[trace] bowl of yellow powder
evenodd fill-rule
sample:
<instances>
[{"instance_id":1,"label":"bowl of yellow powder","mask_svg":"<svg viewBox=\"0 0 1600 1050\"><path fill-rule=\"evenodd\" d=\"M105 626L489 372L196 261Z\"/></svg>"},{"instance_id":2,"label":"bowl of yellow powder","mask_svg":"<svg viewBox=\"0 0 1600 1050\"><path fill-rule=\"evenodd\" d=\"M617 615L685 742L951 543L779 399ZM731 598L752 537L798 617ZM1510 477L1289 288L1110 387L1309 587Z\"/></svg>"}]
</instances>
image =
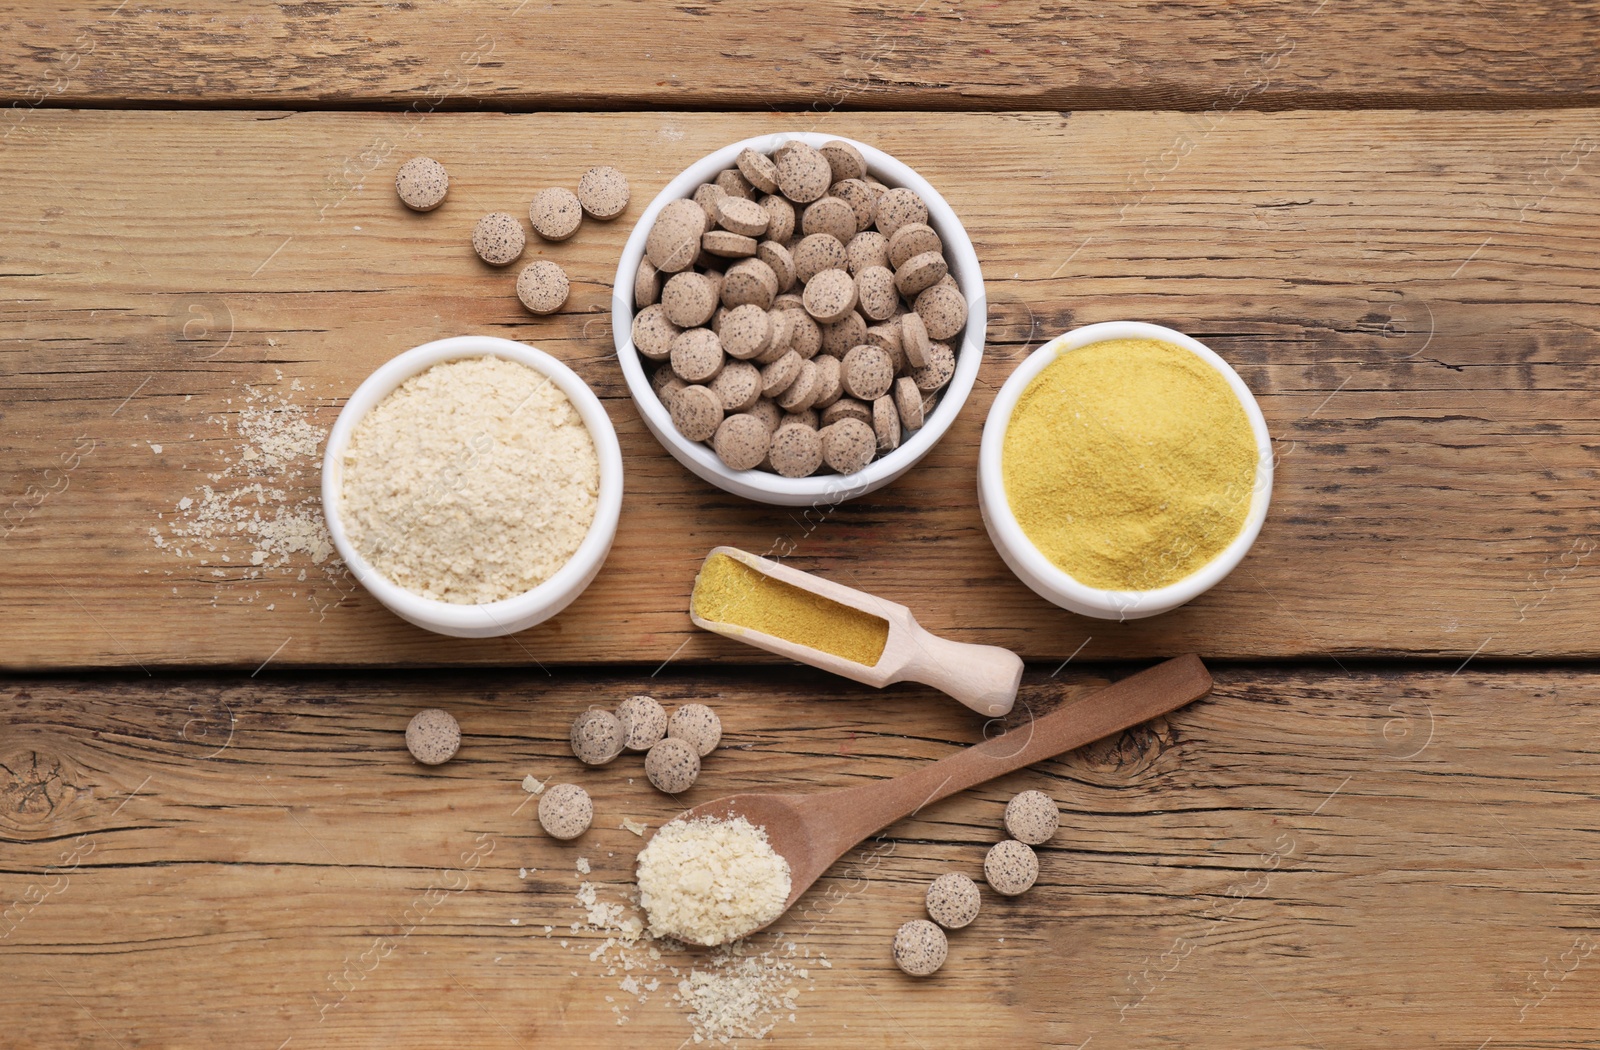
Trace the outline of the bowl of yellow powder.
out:
<instances>
[{"instance_id":1,"label":"bowl of yellow powder","mask_svg":"<svg viewBox=\"0 0 1600 1050\"><path fill-rule=\"evenodd\" d=\"M1068 332L1035 351L1004 384L988 415L980 449L979 494L984 521L998 552L1020 579L1044 598L1077 614L1119 620L1152 616L1182 606L1219 582L1243 559L1261 529L1270 501L1273 467L1270 437L1258 404L1243 380L1221 357L1195 339L1162 326L1137 322L1106 322Z\"/></svg>"},{"instance_id":2,"label":"bowl of yellow powder","mask_svg":"<svg viewBox=\"0 0 1600 1050\"><path fill-rule=\"evenodd\" d=\"M522 630L558 614L592 582L609 552L620 514L623 480L620 446L603 405L581 378L557 358L524 344L496 337L464 336L431 342L402 353L379 368L352 393L330 432L323 463L322 500L332 541L357 579L387 608L418 627L457 637L492 637Z\"/></svg>"}]
</instances>

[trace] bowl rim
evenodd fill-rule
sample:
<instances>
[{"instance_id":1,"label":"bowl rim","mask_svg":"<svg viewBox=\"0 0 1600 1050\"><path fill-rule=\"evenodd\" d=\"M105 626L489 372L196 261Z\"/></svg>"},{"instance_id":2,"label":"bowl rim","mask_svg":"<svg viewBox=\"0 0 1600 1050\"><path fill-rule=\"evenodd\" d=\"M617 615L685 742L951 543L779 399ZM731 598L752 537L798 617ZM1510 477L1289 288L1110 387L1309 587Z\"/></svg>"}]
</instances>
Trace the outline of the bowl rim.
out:
<instances>
[{"instance_id":1,"label":"bowl rim","mask_svg":"<svg viewBox=\"0 0 1600 1050\"><path fill-rule=\"evenodd\" d=\"M1273 441L1255 396L1231 365L1207 346L1187 334L1150 322L1110 321L1086 325L1061 334L1035 350L1010 375L990 408L980 444L979 487L989 531L1004 555L1021 563L1019 575L1044 596L1075 611L1094 610L1093 615L1122 619L1153 615L1181 606L1220 582L1240 563L1258 536L1270 505L1274 468ZM1005 491L1002 470L1003 438L1020 395L1041 371L1063 354L1102 341L1121 338L1154 339L1170 343L1195 354L1224 378L1247 417L1258 452L1249 510L1237 536L1211 559L1186 576L1163 587L1144 590L1108 590L1088 586L1050 562L1029 539L1012 512Z\"/></svg>"},{"instance_id":2,"label":"bowl rim","mask_svg":"<svg viewBox=\"0 0 1600 1050\"><path fill-rule=\"evenodd\" d=\"M519 630L559 612L580 593L608 554L619 521L623 492L623 464L617 435L598 397L571 368L548 352L507 338L472 334L433 340L398 354L373 371L348 397L326 439L321 485L324 516L335 547L359 582L386 606L410 621L452 630L504 629L504 634ZM564 393L580 415L596 446L600 481L595 516L578 548L554 575L527 591L491 603L463 604L428 598L394 583L367 560L347 536L341 507L344 455L356 425L375 406L407 380L446 360L491 356L523 364L546 376Z\"/></svg>"},{"instance_id":3,"label":"bowl rim","mask_svg":"<svg viewBox=\"0 0 1600 1050\"><path fill-rule=\"evenodd\" d=\"M888 153L845 136L803 131L780 131L746 138L721 148L688 165L657 194L638 219L622 251L613 285L612 304L613 341L635 407L653 435L685 468L720 488L755 501L791 505L837 502L870 492L891 482L919 462L943 436L965 405L980 370L987 330L986 290L976 250L962 222L944 197L921 174ZM682 437L655 392L632 339L633 287L646 239L657 215L670 201L691 196L696 187L733 163L744 147L767 153L796 139L817 147L829 141L845 141L861 152L870 172L890 185L913 189L929 207L929 223L939 234L952 263L951 272L968 303L968 321L956 354L956 369L932 414L909 440L854 475L823 474L793 479L758 469L735 471L725 466L709 446Z\"/></svg>"}]
</instances>

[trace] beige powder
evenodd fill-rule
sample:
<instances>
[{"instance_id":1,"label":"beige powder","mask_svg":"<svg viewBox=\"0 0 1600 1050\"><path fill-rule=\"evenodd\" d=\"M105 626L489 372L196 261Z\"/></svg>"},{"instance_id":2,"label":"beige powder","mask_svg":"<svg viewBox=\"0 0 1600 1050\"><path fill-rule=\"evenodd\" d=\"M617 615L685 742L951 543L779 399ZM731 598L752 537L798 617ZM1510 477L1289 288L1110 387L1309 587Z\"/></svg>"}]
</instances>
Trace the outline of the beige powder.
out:
<instances>
[{"instance_id":1,"label":"beige powder","mask_svg":"<svg viewBox=\"0 0 1600 1050\"><path fill-rule=\"evenodd\" d=\"M691 820L677 819L663 826L639 855L637 873L641 905L647 913L652 934L698 945L718 945L746 935L781 916L792 884L787 861L772 849L764 830L740 816L727 820L704 817Z\"/></svg>"},{"instance_id":2,"label":"beige powder","mask_svg":"<svg viewBox=\"0 0 1600 1050\"><path fill-rule=\"evenodd\" d=\"M406 381L364 416L355 428L344 458L342 509L349 538L377 570L402 587L429 598L460 604L486 603L516 596L547 580L567 562L583 540L596 514L599 483L598 456L591 436L571 402L553 382L527 366L491 355L443 362Z\"/></svg>"}]
</instances>

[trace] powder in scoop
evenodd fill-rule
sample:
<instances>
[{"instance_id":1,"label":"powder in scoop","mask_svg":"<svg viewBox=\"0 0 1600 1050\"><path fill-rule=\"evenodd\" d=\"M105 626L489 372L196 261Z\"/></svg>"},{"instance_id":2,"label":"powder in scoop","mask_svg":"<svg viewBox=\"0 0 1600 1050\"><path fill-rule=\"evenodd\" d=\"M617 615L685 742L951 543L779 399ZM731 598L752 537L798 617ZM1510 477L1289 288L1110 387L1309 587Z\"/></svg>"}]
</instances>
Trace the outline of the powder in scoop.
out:
<instances>
[{"instance_id":1,"label":"powder in scoop","mask_svg":"<svg viewBox=\"0 0 1600 1050\"><path fill-rule=\"evenodd\" d=\"M461 604L488 603L526 592L554 575L575 553L593 521L598 504L599 466L594 441L571 401L549 378L527 366L492 355L445 361L409 379L370 410L355 427L344 460L342 506L350 540L377 569L395 583L425 597Z\"/></svg>"},{"instance_id":2,"label":"powder in scoop","mask_svg":"<svg viewBox=\"0 0 1600 1050\"><path fill-rule=\"evenodd\" d=\"M1030 382L1017 402L1003 441L1002 474L1009 506L1029 540L1055 565L1088 586L1111 590L1148 590L1178 582L1217 556L1239 534L1250 508L1258 451L1248 418L1224 377L1193 353L1170 343L1149 339L1105 340L1063 353Z\"/></svg>"},{"instance_id":3,"label":"powder in scoop","mask_svg":"<svg viewBox=\"0 0 1600 1050\"><path fill-rule=\"evenodd\" d=\"M888 623L880 618L774 579L726 554L717 553L708 558L697 577L691 601L692 612L703 620L746 628L868 666L877 665L888 640Z\"/></svg>"},{"instance_id":4,"label":"powder in scoop","mask_svg":"<svg viewBox=\"0 0 1600 1050\"><path fill-rule=\"evenodd\" d=\"M691 820L675 820L662 827L639 854L637 874L641 905L648 914L651 934L700 945L716 945L739 938L774 920L782 913L791 885L788 862L773 850L764 831L741 816L726 820L704 817Z\"/></svg>"}]
</instances>

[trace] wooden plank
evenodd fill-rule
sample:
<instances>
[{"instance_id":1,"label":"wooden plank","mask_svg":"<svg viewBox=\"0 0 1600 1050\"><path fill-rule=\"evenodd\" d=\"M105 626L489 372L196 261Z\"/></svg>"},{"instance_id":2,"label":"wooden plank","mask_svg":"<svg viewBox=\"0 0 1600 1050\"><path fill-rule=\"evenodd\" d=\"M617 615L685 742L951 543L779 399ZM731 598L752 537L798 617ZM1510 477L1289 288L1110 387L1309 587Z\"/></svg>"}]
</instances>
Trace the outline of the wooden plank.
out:
<instances>
[{"instance_id":1,"label":"wooden plank","mask_svg":"<svg viewBox=\"0 0 1600 1050\"><path fill-rule=\"evenodd\" d=\"M650 677L595 673L308 677L12 680L0 700L1 1000L9 1047L190 1045L203 1028L208 1043L335 1047L448 1042L487 1046L677 1046L691 1034L671 973L706 962L678 948L624 971L575 900L584 880L603 902L623 902L638 839L618 826L625 817L655 826L682 807L728 792L782 784L809 790L900 773L992 731L959 706L918 688L879 694L821 675L679 674ZM865 1046L1080 1045L1135 1047L1590 1046L1600 986L1595 964L1599 803L1591 788L1600 693L1592 676L1569 672L1340 671L1328 663L1299 670L1218 669L1215 695L1173 716L934 805L848 856L759 947L797 944L796 1004L774 1018L773 1043ZM1010 794L1030 787L1049 791L1063 806L1063 830L1042 849L1039 885L1014 901L986 892L978 921L953 936L950 962L930 981L903 978L888 959L893 929L919 914L926 881L948 869L978 874ZM637 754L600 769L580 768L565 746L566 727L577 711L647 689L669 703L706 699L719 709L728 734L693 789L675 801L647 787ZM597 827L571 845L544 838L520 783L525 775L583 783L597 800ZM407 717L433 703L455 711L466 734L460 756L434 771L412 764L401 743ZM1026 711L1043 712L1091 679L1040 667L1025 679ZM622 987L627 979L664 982L644 1003Z\"/></svg>"},{"instance_id":2,"label":"wooden plank","mask_svg":"<svg viewBox=\"0 0 1600 1050\"><path fill-rule=\"evenodd\" d=\"M1236 114L1214 124L1188 114L719 116L715 115L438 115L408 127L391 115L39 112L5 148L11 174L0 261L0 466L11 526L0 563L4 666L512 663L751 658L750 650L691 629L684 610L695 566L715 543L793 552L794 563L909 605L931 629L1056 661L1193 651L1224 657L1363 653L1544 656L1597 655L1594 478L1597 279L1578 259L1600 231L1592 158L1596 112ZM533 320L512 297L512 276L479 266L466 243L474 219L607 160L634 180L634 214L685 163L745 134L812 125L877 143L925 172L966 219L989 278L991 343L976 391L945 441L902 483L829 513L770 510L726 496L691 478L647 436L626 398L609 333L610 279L630 222L586 226L573 241L544 249L572 272L575 292L560 316ZM262 473L247 460L249 413L287 401L325 429L345 395L380 362L415 343L474 330L535 342L571 363L606 400L625 447L628 495L615 547L600 579L563 617L508 640L467 642L430 636L391 617L348 579L300 554L251 567L252 544L221 539L213 552L174 537L206 492L268 481L267 511L316 515L314 456ZM974 504L976 442L993 393L1029 348L1076 324L1122 318L1154 320L1195 334L1232 361L1258 393L1281 454L1274 508L1253 553L1231 578L1183 611L1122 625L1070 616L1026 591L993 553ZM451 201L426 217L403 212L388 185L400 158L426 150L454 170Z\"/></svg>"},{"instance_id":3,"label":"wooden plank","mask_svg":"<svg viewBox=\"0 0 1600 1050\"><path fill-rule=\"evenodd\" d=\"M1439 108L1595 105L1600 21L1591 5L1494 0L1483 4L1272 2L1220 5L1189 0L1152 6L1132 0L1108 0L1090 7L1045 2L920 4L891 10L836 0L804 5L639 2L390 4L367 0L333 5L291 4L241 10L220 0L203 0L178 7L86 0L44 7L21 0L0 2L0 96L19 103L13 122L41 105L350 107L511 110L649 108L834 109L1210 109L1386 106Z\"/></svg>"}]
</instances>

